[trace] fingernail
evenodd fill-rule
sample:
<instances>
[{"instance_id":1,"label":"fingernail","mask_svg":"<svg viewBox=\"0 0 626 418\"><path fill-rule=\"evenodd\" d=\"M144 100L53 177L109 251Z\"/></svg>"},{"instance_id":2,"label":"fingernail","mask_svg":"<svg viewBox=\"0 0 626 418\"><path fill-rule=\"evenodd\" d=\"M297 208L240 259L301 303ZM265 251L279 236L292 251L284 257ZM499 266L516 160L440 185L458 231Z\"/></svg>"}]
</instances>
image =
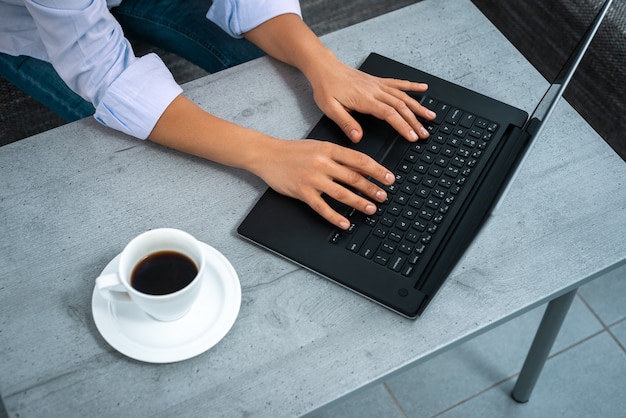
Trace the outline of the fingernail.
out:
<instances>
[{"instance_id":1,"label":"fingernail","mask_svg":"<svg viewBox=\"0 0 626 418\"><path fill-rule=\"evenodd\" d=\"M348 221L344 220L339 223L340 228L344 229L345 230L349 228L350 224Z\"/></svg>"},{"instance_id":2,"label":"fingernail","mask_svg":"<svg viewBox=\"0 0 626 418\"><path fill-rule=\"evenodd\" d=\"M395 181L395 176L391 173L387 173L385 176L385 180L387 183L391 183Z\"/></svg>"},{"instance_id":3,"label":"fingernail","mask_svg":"<svg viewBox=\"0 0 626 418\"><path fill-rule=\"evenodd\" d=\"M419 139L419 138L415 131L413 130L412 129L409 133L410 138L415 141Z\"/></svg>"},{"instance_id":4,"label":"fingernail","mask_svg":"<svg viewBox=\"0 0 626 418\"><path fill-rule=\"evenodd\" d=\"M423 137L428 137L429 135L428 129L427 131L423 126L421 129L420 127L420 133L421 133Z\"/></svg>"},{"instance_id":5,"label":"fingernail","mask_svg":"<svg viewBox=\"0 0 626 418\"><path fill-rule=\"evenodd\" d=\"M374 205L368 204L365 209L365 213L370 214L372 214L376 212L376 207Z\"/></svg>"},{"instance_id":6,"label":"fingernail","mask_svg":"<svg viewBox=\"0 0 626 418\"><path fill-rule=\"evenodd\" d=\"M376 196L377 200L382 201L386 200L387 196L386 192L380 190L376 192Z\"/></svg>"},{"instance_id":7,"label":"fingernail","mask_svg":"<svg viewBox=\"0 0 626 418\"><path fill-rule=\"evenodd\" d=\"M358 130L354 129L349 132L349 137L353 140L357 140L359 136Z\"/></svg>"},{"instance_id":8,"label":"fingernail","mask_svg":"<svg viewBox=\"0 0 626 418\"><path fill-rule=\"evenodd\" d=\"M433 119L436 118L436 113L430 110L426 112L428 117Z\"/></svg>"}]
</instances>

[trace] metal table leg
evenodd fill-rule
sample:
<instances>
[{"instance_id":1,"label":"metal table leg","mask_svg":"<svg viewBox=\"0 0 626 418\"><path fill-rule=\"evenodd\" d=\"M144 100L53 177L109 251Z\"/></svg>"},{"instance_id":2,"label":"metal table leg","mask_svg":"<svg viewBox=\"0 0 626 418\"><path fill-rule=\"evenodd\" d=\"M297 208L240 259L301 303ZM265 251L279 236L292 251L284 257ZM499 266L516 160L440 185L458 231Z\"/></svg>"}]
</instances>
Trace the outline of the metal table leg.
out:
<instances>
[{"instance_id":1,"label":"metal table leg","mask_svg":"<svg viewBox=\"0 0 626 418\"><path fill-rule=\"evenodd\" d=\"M569 309L578 289L573 290L549 302L532 344L530 348L521 371L511 395L514 400L520 403L524 403L528 401L531 393L537 381L542 369Z\"/></svg>"}]
</instances>

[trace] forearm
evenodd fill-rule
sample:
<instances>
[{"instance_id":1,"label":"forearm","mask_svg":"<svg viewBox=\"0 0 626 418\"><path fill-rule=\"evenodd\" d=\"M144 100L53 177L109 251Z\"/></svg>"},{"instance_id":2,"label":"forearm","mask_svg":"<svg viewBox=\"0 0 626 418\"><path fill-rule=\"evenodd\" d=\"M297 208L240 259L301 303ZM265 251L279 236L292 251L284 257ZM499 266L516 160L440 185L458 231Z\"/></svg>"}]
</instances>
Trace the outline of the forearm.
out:
<instances>
[{"instance_id":1,"label":"forearm","mask_svg":"<svg viewBox=\"0 0 626 418\"><path fill-rule=\"evenodd\" d=\"M281 61L298 68L311 82L323 74L323 67L337 60L334 55L321 41L302 20L299 16L292 14L283 14L269 20L250 31L244 34L245 38L252 42L271 56Z\"/></svg>"},{"instance_id":2,"label":"forearm","mask_svg":"<svg viewBox=\"0 0 626 418\"><path fill-rule=\"evenodd\" d=\"M148 138L152 141L176 150L223 164L256 172L256 162L261 158L260 153L274 145L278 140L262 133L226 121L206 112L181 94L170 105L162 115Z\"/></svg>"}]
</instances>

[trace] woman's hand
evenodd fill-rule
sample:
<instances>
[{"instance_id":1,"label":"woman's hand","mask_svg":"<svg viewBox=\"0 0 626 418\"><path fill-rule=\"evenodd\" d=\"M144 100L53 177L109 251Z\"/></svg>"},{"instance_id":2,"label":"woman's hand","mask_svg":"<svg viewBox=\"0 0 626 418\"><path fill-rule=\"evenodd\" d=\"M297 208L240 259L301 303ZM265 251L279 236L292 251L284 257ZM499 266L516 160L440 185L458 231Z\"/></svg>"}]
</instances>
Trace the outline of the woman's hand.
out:
<instances>
[{"instance_id":1,"label":"woman's hand","mask_svg":"<svg viewBox=\"0 0 626 418\"><path fill-rule=\"evenodd\" d=\"M348 112L355 111L372 115L386 121L406 139L412 141L427 137L428 133L417 119L416 115L427 120L435 119L435 114L421 105L406 92L423 92L427 90L428 85L402 80L377 78L353 68L343 63L322 43L298 16L290 14L284 14L271 19L245 34L246 38L274 57L299 69L307 78L312 86L315 100L320 109L338 125L352 141L359 142L364 134L361 127Z\"/></svg>"},{"instance_id":2,"label":"woman's hand","mask_svg":"<svg viewBox=\"0 0 626 418\"><path fill-rule=\"evenodd\" d=\"M324 113L336 123L353 142L359 142L363 135L362 128L350 114L350 110L362 113L370 114L388 123L405 138L412 142L429 136L428 132L418 120L416 115L426 120L433 120L436 115L430 110L424 107L406 92L424 92L429 88L426 84L394 79L378 78L348 66L332 56L324 62L320 62L314 72L309 72L308 76L314 91L314 98L317 104Z\"/></svg>"},{"instance_id":3,"label":"woman's hand","mask_svg":"<svg viewBox=\"0 0 626 418\"><path fill-rule=\"evenodd\" d=\"M251 169L276 191L282 194L299 199L306 203L315 211L328 221L339 228L346 229L350 226L348 219L338 213L321 197L323 193L338 201L369 215L375 214L377 208L374 202L385 202L388 193L365 177L369 176L384 185L391 185L396 179L391 172L363 153L328 142L316 140L275 140L258 160L259 164Z\"/></svg>"}]
</instances>

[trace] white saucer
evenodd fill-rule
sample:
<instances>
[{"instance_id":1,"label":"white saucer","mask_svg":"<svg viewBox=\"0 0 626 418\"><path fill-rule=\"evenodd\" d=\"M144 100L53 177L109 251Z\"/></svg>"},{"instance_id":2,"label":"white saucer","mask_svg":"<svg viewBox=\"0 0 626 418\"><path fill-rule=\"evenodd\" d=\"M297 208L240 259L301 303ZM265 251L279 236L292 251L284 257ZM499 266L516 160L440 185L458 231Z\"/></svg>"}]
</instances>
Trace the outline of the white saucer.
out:
<instances>
[{"instance_id":1,"label":"white saucer","mask_svg":"<svg viewBox=\"0 0 626 418\"><path fill-rule=\"evenodd\" d=\"M241 289L237 274L230 262L218 251L205 243L202 244L207 256L207 270L198 299L187 314L179 320L168 322L157 321L131 303L108 302L95 287L92 296L92 312L96 326L103 337L111 346L123 354L134 359L152 363L166 363L184 360L200 354L214 346L226 335L233 325L238 315L241 303ZM105 267L101 274L111 273L117 270L120 254Z\"/></svg>"}]
</instances>

